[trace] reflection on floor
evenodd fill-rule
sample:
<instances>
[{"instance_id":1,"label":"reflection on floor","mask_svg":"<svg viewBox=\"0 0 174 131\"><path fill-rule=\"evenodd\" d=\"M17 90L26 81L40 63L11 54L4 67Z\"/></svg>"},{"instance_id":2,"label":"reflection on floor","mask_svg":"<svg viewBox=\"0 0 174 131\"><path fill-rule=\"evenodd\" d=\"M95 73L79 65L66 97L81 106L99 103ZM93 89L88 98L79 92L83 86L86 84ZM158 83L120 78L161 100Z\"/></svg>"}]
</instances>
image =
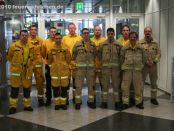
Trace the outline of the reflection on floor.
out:
<instances>
[{"instance_id":1,"label":"reflection on floor","mask_svg":"<svg viewBox=\"0 0 174 131\"><path fill-rule=\"evenodd\" d=\"M81 131L94 131L98 130L103 131L110 131L114 130L121 131L149 131L153 130L158 131L174 131L174 104L169 100L170 96L160 91L158 93L159 106L155 106L150 103L150 88L146 86L144 92L144 105L145 109L141 110L134 107L128 109L120 112L114 110L114 106L112 94L112 90L110 90L109 101L108 100L109 105L109 109L103 109L99 108L100 102L100 91L101 90L97 89L97 109L89 109L86 104L87 100L87 92L88 94L87 88L84 88L82 92L83 96L82 106L81 110L75 110L71 99L70 102L69 107L67 111L61 110L55 111L53 103L51 107L38 107L37 104L36 91L34 88L31 94L32 96L32 101L34 109L34 112L29 112L23 111L22 100L22 93L20 93L20 97L17 113L12 115L8 115L8 97L3 96L0 102L0 131L22 131L27 130L36 131L34 130L41 131L50 131L59 130L68 131L72 130ZM70 90L70 99L72 94L72 90Z\"/></svg>"}]
</instances>

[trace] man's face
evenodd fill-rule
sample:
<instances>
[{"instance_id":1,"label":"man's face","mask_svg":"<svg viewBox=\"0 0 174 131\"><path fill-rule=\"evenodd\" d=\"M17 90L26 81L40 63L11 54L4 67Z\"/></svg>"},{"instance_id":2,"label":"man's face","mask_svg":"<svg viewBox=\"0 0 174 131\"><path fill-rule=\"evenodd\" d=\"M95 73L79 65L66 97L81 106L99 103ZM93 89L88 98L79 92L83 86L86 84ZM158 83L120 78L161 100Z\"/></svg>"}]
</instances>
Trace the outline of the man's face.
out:
<instances>
[{"instance_id":1,"label":"man's face","mask_svg":"<svg viewBox=\"0 0 174 131\"><path fill-rule=\"evenodd\" d=\"M122 30L122 34L124 38L128 38L129 36L129 28L125 26Z\"/></svg>"},{"instance_id":2,"label":"man's face","mask_svg":"<svg viewBox=\"0 0 174 131\"><path fill-rule=\"evenodd\" d=\"M136 44L137 39L136 34L132 33L134 34L132 34L129 36L129 40L131 44Z\"/></svg>"},{"instance_id":3,"label":"man's face","mask_svg":"<svg viewBox=\"0 0 174 131\"><path fill-rule=\"evenodd\" d=\"M56 43L60 44L62 39L61 35L55 35L55 39Z\"/></svg>"},{"instance_id":4,"label":"man's face","mask_svg":"<svg viewBox=\"0 0 174 131\"><path fill-rule=\"evenodd\" d=\"M22 43L26 43L28 38L28 33L24 32L21 32L20 39L22 42Z\"/></svg>"},{"instance_id":5,"label":"man's face","mask_svg":"<svg viewBox=\"0 0 174 131\"><path fill-rule=\"evenodd\" d=\"M72 24L70 26L69 24L68 31L69 29L69 34L72 35L74 35L76 30L76 26Z\"/></svg>"},{"instance_id":6,"label":"man's face","mask_svg":"<svg viewBox=\"0 0 174 131\"><path fill-rule=\"evenodd\" d=\"M107 36L109 40L110 40L114 39L115 33L111 31L109 31L108 33L107 31Z\"/></svg>"},{"instance_id":7,"label":"man's face","mask_svg":"<svg viewBox=\"0 0 174 131\"><path fill-rule=\"evenodd\" d=\"M55 37L56 29L52 28L51 30L50 28L50 38L54 39Z\"/></svg>"},{"instance_id":8,"label":"man's face","mask_svg":"<svg viewBox=\"0 0 174 131\"><path fill-rule=\"evenodd\" d=\"M144 33L146 39L151 39L152 35L152 32L151 28L145 28Z\"/></svg>"},{"instance_id":9,"label":"man's face","mask_svg":"<svg viewBox=\"0 0 174 131\"><path fill-rule=\"evenodd\" d=\"M89 30L83 30L82 34L82 38L85 40L88 40L89 38Z\"/></svg>"},{"instance_id":10,"label":"man's face","mask_svg":"<svg viewBox=\"0 0 174 131\"><path fill-rule=\"evenodd\" d=\"M30 30L30 35L32 36L36 36L37 35L37 31L38 31L36 27L31 27Z\"/></svg>"},{"instance_id":11,"label":"man's face","mask_svg":"<svg viewBox=\"0 0 174 131\"><path fill-rule=\"evenodd\" d=\"M101 28L98 26L97 25L94 29L94 34L96 37L100 37L101 35Z\"/></svg>"}]
</instances>

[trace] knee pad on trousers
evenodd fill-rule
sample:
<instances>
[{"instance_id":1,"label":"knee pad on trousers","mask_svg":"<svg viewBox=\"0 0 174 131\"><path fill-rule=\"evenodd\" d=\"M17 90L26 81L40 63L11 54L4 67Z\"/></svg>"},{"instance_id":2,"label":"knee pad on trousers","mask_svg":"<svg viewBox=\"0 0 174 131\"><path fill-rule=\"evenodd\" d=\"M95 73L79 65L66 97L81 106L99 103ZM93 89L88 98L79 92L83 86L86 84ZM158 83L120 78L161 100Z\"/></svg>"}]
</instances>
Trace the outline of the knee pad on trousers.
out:
<instances>
[{"instance_id":1,"label":"knee pad on trousers","mask_svg":"<svg viewBox=\"0 0 174 131\"><path fill-rule=\"evenodd\" d=\"M31 97L30 96L30 88L23 88L24 97L27 98Z\"/></svg>"},{"instance_id":2,"label":"knee pad on trousers","mask_svg":"<svg viewBox=\"0 0 174 131\"><path fill-rule=\"evenodd\" d=\"M20 88L17 88L11 87L11 96L10 94L11 98L17 98L18 97L19 89Z\"/></svg>"}]
</instances>

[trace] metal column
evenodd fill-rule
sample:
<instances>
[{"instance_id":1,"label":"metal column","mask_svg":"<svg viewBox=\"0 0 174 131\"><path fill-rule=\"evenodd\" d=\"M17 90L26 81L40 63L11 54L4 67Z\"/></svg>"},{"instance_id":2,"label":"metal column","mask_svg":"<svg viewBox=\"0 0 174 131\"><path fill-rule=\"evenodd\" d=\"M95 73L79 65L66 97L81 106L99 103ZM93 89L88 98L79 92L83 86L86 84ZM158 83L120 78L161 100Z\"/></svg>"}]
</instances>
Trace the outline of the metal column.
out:
<instances>
[{"instance_id":1,"label":"metal column","mask_svg":"<svg viewBox=\"0 0 174 131\"><path fill-rule=\"evenodd\" d=\"M0 61L0 85L3 85L7 83L6 78L6 53L5 42L5 38L4 23L4 17L2 16L0 16L0 28L1 26L0 31L0 54L1 54L0 58L1 56Z\"/></svg>"}]
</instances>

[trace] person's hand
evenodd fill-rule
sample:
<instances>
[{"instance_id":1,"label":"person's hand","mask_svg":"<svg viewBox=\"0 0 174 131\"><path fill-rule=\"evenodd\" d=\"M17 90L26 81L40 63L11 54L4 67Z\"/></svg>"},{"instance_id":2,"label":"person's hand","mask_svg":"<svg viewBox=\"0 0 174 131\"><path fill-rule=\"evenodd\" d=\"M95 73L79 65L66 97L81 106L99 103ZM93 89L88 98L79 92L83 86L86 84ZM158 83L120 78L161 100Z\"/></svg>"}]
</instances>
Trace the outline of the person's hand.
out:
<instances>
[{"instance_id":1,"label":"person's hand","mask_svg":"<svg viewBox=\"0 0 174 131\"><path fill-rule=\"evenodd\" d=\"M155 63L151 60L149 60L145 63L149 66L151 66Z\"/></svg>"}]
</instances>

